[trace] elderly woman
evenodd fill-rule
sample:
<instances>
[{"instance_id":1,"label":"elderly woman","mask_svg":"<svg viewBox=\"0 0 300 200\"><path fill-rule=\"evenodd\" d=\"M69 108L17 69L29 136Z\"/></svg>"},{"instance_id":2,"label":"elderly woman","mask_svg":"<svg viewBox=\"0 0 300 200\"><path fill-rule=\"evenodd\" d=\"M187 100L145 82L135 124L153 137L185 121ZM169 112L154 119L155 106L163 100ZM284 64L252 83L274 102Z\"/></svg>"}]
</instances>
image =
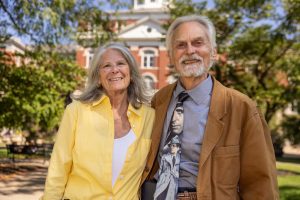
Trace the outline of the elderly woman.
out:
<instances>
[{"instance_id":1,"label":"elderly woman","mask_svg":"<svg viewBox=\"0 0 300 200\"><path fill-rule=\"evenodd\" d=\"M138 191L142 173L144 169L151 142L150 138L154 119L154 110L146 105L147 100L143 86L143 82L139 73L136 62L128 49L120 44L110 44L96 51L89 71L87 86L81 95L74 97L75 101L68 106L65 111L57 136L50 163L43 199L55 200L64 199L76 200L111 199L138 199Z\"/></svg>"}]
</instances>

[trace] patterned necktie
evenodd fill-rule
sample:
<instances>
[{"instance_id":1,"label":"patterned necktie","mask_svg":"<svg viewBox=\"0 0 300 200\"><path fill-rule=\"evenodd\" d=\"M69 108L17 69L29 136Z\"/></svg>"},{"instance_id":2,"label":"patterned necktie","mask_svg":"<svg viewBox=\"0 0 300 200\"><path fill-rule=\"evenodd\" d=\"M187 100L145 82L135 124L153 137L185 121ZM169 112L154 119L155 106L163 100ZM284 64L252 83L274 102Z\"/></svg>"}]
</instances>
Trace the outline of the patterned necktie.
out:
<instances>
[{"instance_id":1,"label":"patterned necktie","mask_svg":"<svg viewBox=\"0 0 300 200\"><path fill-rule=\"evenodd\" d=\"M178 100L175 108L169 125L166 139L165 144L163 148L162 156L159 171L159 176L154 197L155 200L175 200L177 195L179 174L180 155L181 151L181 142L179 136L183 130L184 113L183 106L183 102L190 96L186 92L182 91L178 96Z\"/></svg>"}]
</instances>

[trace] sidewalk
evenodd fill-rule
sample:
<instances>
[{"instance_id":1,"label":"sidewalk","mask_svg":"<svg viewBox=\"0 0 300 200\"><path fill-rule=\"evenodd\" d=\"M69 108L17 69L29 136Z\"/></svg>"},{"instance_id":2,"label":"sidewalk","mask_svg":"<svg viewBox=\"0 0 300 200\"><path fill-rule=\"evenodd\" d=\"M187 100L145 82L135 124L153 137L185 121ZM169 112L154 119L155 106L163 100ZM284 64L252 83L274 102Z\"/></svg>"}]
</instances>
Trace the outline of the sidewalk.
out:
<instances>
[{"instance_id":1,"label":"sidewalk","mask_svg":"<svg viewBox=\"0 0 300 200\"><path fill-rule=\"evenodd\" d=\"M0 162L0 200L38 200L41 196L43 194L44 184L47 172L48 165L48 161L44 162L41 158L41 160L34 159L18 160L13 164L10 160L2 159Z\"/></svg>"}]
</instances>

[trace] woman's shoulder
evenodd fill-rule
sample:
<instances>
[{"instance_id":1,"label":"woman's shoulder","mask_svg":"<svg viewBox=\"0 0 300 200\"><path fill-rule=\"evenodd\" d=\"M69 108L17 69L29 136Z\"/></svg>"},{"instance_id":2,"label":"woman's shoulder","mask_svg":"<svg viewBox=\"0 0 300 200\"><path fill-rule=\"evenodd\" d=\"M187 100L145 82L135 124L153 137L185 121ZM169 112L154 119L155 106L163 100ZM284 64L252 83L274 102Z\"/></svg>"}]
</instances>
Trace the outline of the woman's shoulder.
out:
<instances>
[{"instance_id":1,"label":"woman's shoulder","mask_svg":"<svg viewBox=\"0 0 300 200\"><path fill-rule=\"evenodd\" d=\"M154 113L155 113L155 111L150 105L146 104L142 104L141 109L145 111L145 112Z\"/></svg>"},{"instance_id":2,"label":"woman's shoulder","mask_svg":"<svg viewBox=\"0 0 300 200\"><path fill-rule=\"evenodd\" d=\"M76 111L80 110L85 109L91 105L84 103L83 103L77 100L73 100L70 104L67 105L66 110Z\"/></svg>"},{"instance_id":3,"label":"woman's shoulder","mask_svg":"<svg viewBox=\"0 0 300 200\"><path fill-rule=\"evenodd\" d=\"M141 104L141 107L136 110L137 113L141 113L139 114L147 119L156 117L155 116L155 110L148 105L146 104Z\"/></svg>"}]
</instances>

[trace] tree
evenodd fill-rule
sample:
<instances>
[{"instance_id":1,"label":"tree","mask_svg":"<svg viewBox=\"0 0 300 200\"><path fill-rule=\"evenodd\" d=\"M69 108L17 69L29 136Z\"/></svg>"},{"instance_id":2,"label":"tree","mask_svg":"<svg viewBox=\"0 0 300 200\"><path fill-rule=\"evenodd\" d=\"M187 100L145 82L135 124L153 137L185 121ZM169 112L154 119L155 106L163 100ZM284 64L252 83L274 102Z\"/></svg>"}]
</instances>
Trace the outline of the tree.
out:
<instances>
[{"instance_id":1,"label":"tree","mask_svg":"<svg viewBox=\"0 0 300 200\"><path fill-rule=\"evenodd\" d=\"M0 101L1 108L0 115L0 126L15 129L27 130L28 134L28 138L32 139L53 132L55 127L59 123L62 112L64 109L64 101L68 92L73 91L82 81L84 71L71 61L56 53L35 52L34 55L20 55L25 58L29 57L32 59L29 63L19 66L8 64L1 62L0 64L1 80L0 87L2 91L2 95Z\"/></svg>"},{"instance_id":2,"label":"tree","mask_svg":"<svg viewBox=\"0 0 300 200\"><path fill-rule=\"evenodd\" d=\"M100 31L88 45L99 45L114 37L109 22L109 14L103 12L102 6L109 3L105 1L76 0L42 0L26 0L10 1L0 0L0 47L9 38L13 35L17 35L27 41L31 45L21 54L12 54L8 55L4 49L0 50L0 77L1 81L0 86L0 127L4 127L12 129L18 129L28 133L27 138L34 139L55 132L57 126L59 122L64 109L64 102L67 95L83 84L84 70L79 68L75 62L74 52L67 48L81 42L82 32L91 31L84 28L93 23L93 27ZM14 60L18 56L22 61L22 65L15 65ZM110 2L111 5L120 6L124 6L115 0Z\"/></svg>"},{"instance_id":3,"label":"tree","mask_svg":"<svg viewBox=\"0 0 300 200\"><path fill-rule=\"evenodd\" d=\"M300 144L300 116L298 115L294 115L290 116L285 116L283 121L282 125L284 132L284 137L287 138L288 138L292 145Z\"/></svg>"},{"instance_id":4,"label":"tree","mask_svg":"<svg viewBox=\"0 0 300 200\"><path fill-rule=\"evenodd\" d=\"M264 0L260 1L252 0L243 1L235 0L215 0L213 9L206 9L206 3L195 3L191 1L176 0L171 8L171 15L173 19L179 16L190 14L200 14L205 15L212 19L217 29L217 37L218 51L220 59L214 68L216 78L226 85L236 89L248 95L257 101L258 105L262 107L266 119L269 123L277 111L283 110L290 104L295 101L299 101L299 96L300 89L299 85L300 79L300 54L299 35L300 19L299 15L300 7L299 1L293 0ZM175 8L180 6L180 10ZM278 128L274 126L273 129Z\"/></svg>"}]
</instances>

